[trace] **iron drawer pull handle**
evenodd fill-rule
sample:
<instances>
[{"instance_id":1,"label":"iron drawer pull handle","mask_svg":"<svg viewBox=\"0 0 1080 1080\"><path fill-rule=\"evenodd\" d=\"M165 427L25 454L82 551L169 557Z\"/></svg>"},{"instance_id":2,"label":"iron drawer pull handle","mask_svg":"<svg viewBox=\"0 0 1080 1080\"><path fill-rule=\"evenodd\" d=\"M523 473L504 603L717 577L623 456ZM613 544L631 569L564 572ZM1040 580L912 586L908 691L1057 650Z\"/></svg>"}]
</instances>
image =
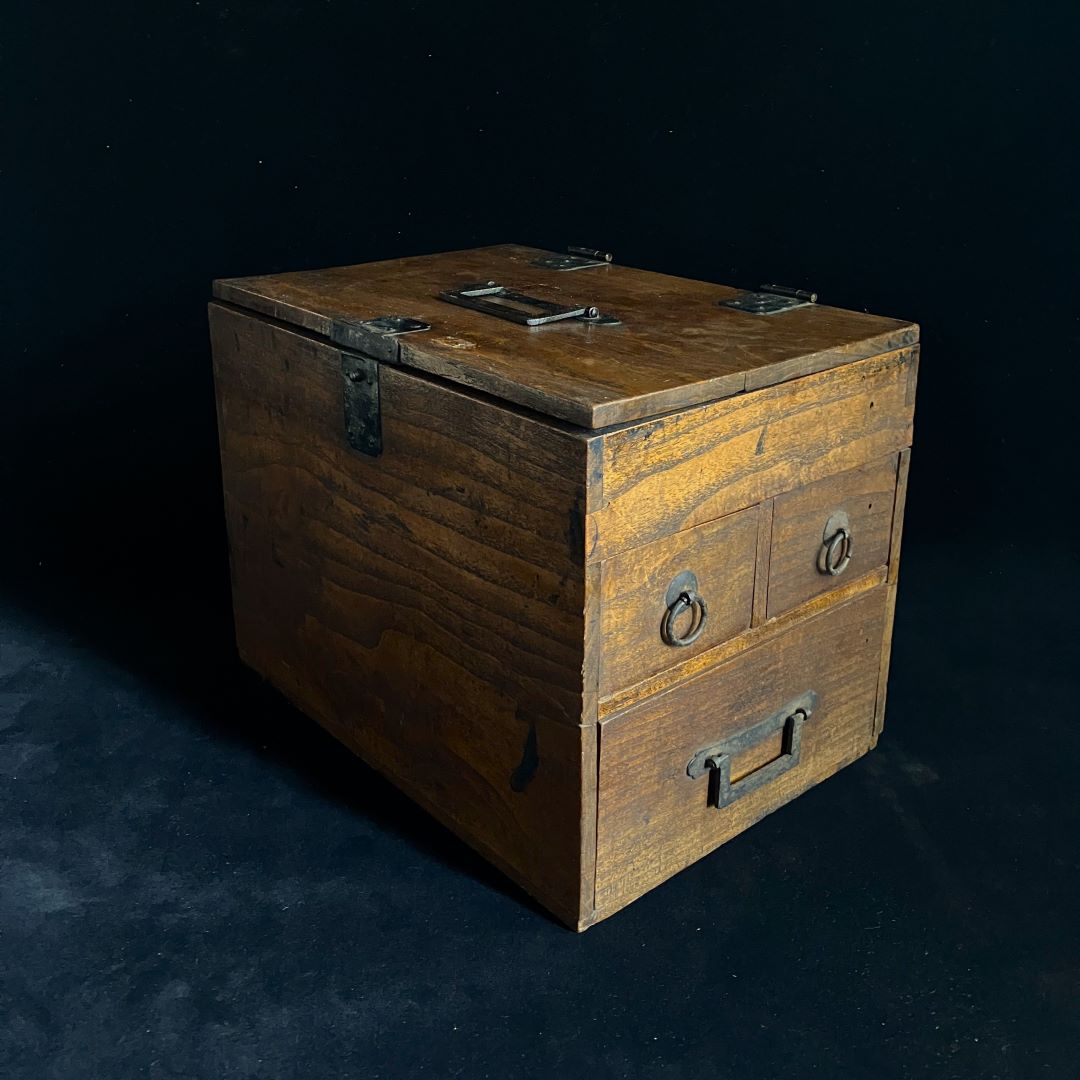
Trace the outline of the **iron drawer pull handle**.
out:
<instances>
[{"instance_id":1,"label":"iron drawer pull handle","mask_svg":"<svg viewBox=\"0 0 1080 1080\"><path fill-rule=\"evenodd\" d=\"M661 627L661 637L667 645L677 647L688 646L699 638L705 626L708 615L707 606L703 597L694 590L689 589L681 592L667 609ZM688 632L680 637L675 628L675 621L688 610L694 613L694 619Z\"/></svg>"},{"instance_id":2,"label":"iron drawer pull handle","mask_svg":"<svg viewBox=\"0 0 1080 1080\"><path fill-rule=\"evenodd\" d=\"M832 576L836 576L842 573L850 563L852 555L852 539L850 530L842 525L830 536L824 540L819 554L818 567L821 573Z\"/></svg>"},{"instance_id":3,"label":"iron drawer pull handle","mask_svg":"<svg viewBox=\"0 0 1080 1080\"><path fill-rule=\"evenodd\" d=\"M803 728L817 706L818 698L814 691L806 691L772 716L725 742L699 751L687 765L687 775L693 779L709 772L709 806L721 809L757 790L796 767L800 761ZM731 764L733 757L753 747L781 731L781 755L733 783L731 779Z\"/></svg>"}]
</instances>

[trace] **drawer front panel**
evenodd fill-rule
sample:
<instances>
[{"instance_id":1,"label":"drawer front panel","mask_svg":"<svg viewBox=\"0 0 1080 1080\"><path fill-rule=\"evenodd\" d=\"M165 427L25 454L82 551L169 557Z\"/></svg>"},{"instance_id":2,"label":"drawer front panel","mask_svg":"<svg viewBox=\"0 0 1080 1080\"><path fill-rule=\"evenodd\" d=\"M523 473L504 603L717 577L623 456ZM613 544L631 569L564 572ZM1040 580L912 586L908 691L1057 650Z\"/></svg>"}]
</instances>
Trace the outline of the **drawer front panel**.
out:
<instances>
[{"instance_id":1,"label":"drawer front panel","mask_svg":"<svg viewBox=\"0 0 1080 1080\"><path fill-rule=\"evenodd\" d=\"M756 550L760 513L756 506L622 554L602 563L601 600L602 653L599 694L603 697L655 675L734 636L750 627L754 587Z\"/></svg>"},{"instance_id":2,"label":"drawer front panel","mask_svg":"<svg viewBox=\"0 0 1080 1080\"><path fill-rule=\"evenodd\" d=\"M770 619L834 588L888 564L897 473L898 454L828 478L777 497L774 502L767 610Z\"/></svg>"},{"instance_id":3,"label":"drawer front panel","mask_svg":"<svg viewBox=\"0 0 1080 1080\"><path fill-rule=\"evenodd\" d=\"M875 461L911 445L918 349L906 349L786 383L622 428L601 436L602 497L589 515L586 533L586 561L596 562L686 528L690 528L837 473L861 462Z\"/></svg>"},{"instance_id":4,"label":"drawer front panel","mask_svg":"<svg viewBox=\"0 0 1080 1080\"><path fill-rule=\"evenodd\" d=\"M599 782L596 904L600 914L612 912L680 870L867 751L871 739L886 608L886 589L878 587L786 630L728 662L612 718L601 726Z\"/></svg>"}]
</instances>

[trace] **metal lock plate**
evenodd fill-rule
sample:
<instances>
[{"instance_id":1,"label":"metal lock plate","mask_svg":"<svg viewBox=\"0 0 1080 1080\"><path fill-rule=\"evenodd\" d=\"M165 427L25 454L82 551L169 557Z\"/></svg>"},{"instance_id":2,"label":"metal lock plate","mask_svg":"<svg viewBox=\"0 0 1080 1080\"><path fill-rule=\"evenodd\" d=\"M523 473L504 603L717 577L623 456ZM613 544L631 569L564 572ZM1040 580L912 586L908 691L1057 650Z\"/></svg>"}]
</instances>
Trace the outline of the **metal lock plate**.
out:
<instances>
[{"instance_id":1,"label":"metal lock plate","mask_svg":"<svg viewBox=\"0 0 1080 1080\"><path fill-rule=\"evenodd\" d=\"M387 335L397 335L425 331L430 329L430 324L416 319L399 315L384 315L363 322L358 325L374 332Z\"/></svg>"},{"instance_id":2,"label":"metal lock plate","mask_svg":"<svg viewBox=\"0 0 1080 1080\"><path fill-rule=\"evenodd\" d=\"M397 340L401 335L430 330L430 324L414 318L393 314L388 314L365 320L342 317L333 320L330 327L329 336L334 343L345 348L359 351L378 359L393 363L397 362L400 347Z\"/></svg>"}]
</instances>

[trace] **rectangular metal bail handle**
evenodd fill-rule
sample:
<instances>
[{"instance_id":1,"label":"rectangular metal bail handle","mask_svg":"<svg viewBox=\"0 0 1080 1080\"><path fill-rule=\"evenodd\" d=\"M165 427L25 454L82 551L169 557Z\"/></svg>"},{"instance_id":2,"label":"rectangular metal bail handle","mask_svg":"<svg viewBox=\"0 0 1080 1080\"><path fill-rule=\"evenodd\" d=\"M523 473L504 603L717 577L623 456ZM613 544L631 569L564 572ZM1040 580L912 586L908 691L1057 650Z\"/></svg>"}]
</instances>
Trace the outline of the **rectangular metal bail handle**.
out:
<instances>
[{"instance_id":1,"label":"rectangular metal bail handle","mask_svg":"<svg viewBox=\"0 0 1080 1080\"><path fill-rule=\"evenodd\" d=\"M564 305L532 296L490 282L439 293L439 298L450 303L527 326L537 326L568 319L592 320L599 317L599 311L591 305Z\"/></svg>"},{"instance_id":2,"label":"rectangular metal bail handle","mask_svg":"<svg viewBox=\"0 0 1080 1080\"><path fill-rule=\"evenodd\" d=\"M687 766L687 775L694 779L709 772L709 805L721 809L771 782L797 766L800 760L802 728L818 705L818 696L812 689L790 701L773 715L728 740L702 749L693 756ZM781 753L777 758L733 783L731 779L731 761L737 755L750 749L779 732L781 733Z\"/></svg>"}]
</instances>

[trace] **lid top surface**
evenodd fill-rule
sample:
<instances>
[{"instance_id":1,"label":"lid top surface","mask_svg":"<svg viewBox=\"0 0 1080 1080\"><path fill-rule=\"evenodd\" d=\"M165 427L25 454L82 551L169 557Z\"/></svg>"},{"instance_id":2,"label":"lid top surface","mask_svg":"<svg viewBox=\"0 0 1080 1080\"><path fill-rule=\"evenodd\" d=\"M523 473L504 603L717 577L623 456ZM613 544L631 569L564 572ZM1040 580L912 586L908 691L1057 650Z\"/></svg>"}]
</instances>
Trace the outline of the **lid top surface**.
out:
<instances>
[{"instance_id":1,"label":"lid top surface","mask_svg":"<svg viewBox=\"0 0 1080 1080\"><path fill-rule=\"evenodd\" d=\"M601 428L729 396L912 344L919 336L914 323L817 305L797 307L774 315L756 315L720 305L745 291L612 264L567 271L538 268L531 261L548 252L515 245L500 246L335 268L217 281L213 292L218 298L340 341L340 326L394 314L430 323L430 330L393 337L395 361L586 428ZM438 294L489 281L546 302L575 307L590 305L622 321L617 326L570 319L530 327L442 300Z\"/></svg>"}]
</instances>

